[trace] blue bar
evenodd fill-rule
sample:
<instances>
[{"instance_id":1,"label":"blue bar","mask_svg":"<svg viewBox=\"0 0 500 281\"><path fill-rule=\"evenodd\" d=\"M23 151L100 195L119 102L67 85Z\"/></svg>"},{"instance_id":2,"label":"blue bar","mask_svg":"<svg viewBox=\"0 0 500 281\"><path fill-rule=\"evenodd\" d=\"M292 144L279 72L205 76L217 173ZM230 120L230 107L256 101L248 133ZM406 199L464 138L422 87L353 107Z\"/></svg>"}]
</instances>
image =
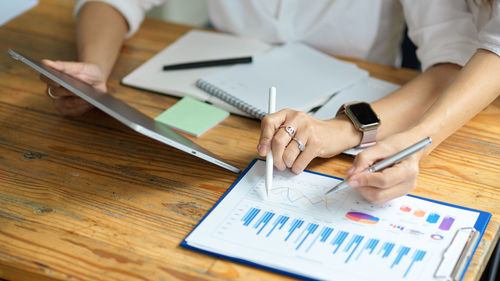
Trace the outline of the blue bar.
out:
<instances>
[{"instance_id":1,"label":"blue bar","mask_svg":"<svg viewBox=\"0 0 500 281\"><path fill-rule=\"evenodd\" d=\"M433 223L431 224L437 223L438 219L439 221L440 215L435 213L430 213L432 214L429 214L426 220L429 223Z\"/></svg>"},{"instance_id":2,"label":"blue bar","mask_svg":"<svg viewBox=\"0 0 500 281\"><path fill-rule=\"evenodd\" d=\"M384 242L383 246L381 248L378 253L379 255L381 251L385 251L382 257L382 258L386 258L391 252L395 245L394 243L388 242Z\"/></svg>"},{"instance_id":3,"label":"blue bar","mask_svg":"<svg viewBox=\"0 0 500 281\"><path fill-rule=\"evenodd\" d=\"M288 216L284 216L283 221L279 228L277 229L281 230L285 224L289 219L289 217Z\"/></svg>"},{"instance_id":4,"label":"blue bar","mask_svg":"<svg viewBox=\"0 0 500 281\"><path fill-rule=\"evenodd\" d=\"M269 221L271 220L274 215L274 213L272 212L266 211L261 217L258 222L254 225L254 228L258 228L261 223L262 225L262 226L257 233L257 235L259 235L261 231L262 231Z\"/></svg>"},{"instance_id":5,"label":"blue bar","mask_svg":"<svg viewBox=\"0 0 500 281\"><path fill-rule=\"evenodd\" d=\"M408 274L414 263L417 262L422 261L426 253L425 251L421 250L417 250L414 254L412 258L412 260L409 266L403 276L405 279Z\"/></svg>"},{"instance_id":6,"label":"blue bar","mask_svg":"<svg viewBox=\"0 0 500 281\"><path fill-rule=\"evenodd\" d=\"M365 244L363 248L359 253L356 258L356 259L360 259L359 258L364 251L365 250L369 250L369 254L371 255L378 244L379 242L379 240L374 238L370 238Z\"/></svg>"},{"instance_id":7,"label":"blue bar","mask_svg":"<svg viewBox=\"0 0 500 281\"><path fill-rule=\"evenodd\" d=\"M320 234L322 238L321 238L320 242L324 243L328 238L333 231L333 228L329 227L325 227L321 233Z\"/></svg>"},{"instance_id":8,"label":"blue bar","mask_svg":"<svg viewBox=\"0 0 500 281\"><path fill-rule=\"evenodd\" d=\"M297 245L296 250L298 250L307 238L307 237L315 232L319 225L318 224L310 223L309 224L307 228L308 233L305 236L299 244Z\"/></svg>"},{"instance_id":9,"label":"blue bar","mask_svg":"<svg viewBox=\"0 0 500 281\"><path fill-rule=\"evenodd\" d=\"M349 250L352 246L352 245L356 244L356 245L351 252L348 257L345 261L345 263L349 263L348 262L358 247L361 243L364 237L364 236L359 235L355 235L350 241L345 250L343 251L345 252L349 251Z\"/></svg>"},{"instance_id":10,"label":"blue bar","mask_svg":"<svg viewBox=\"0 0 500 281\"><path fill-rule=\"evenodd\" d=\"M249 216L249 214L256 208L250 208L247 212L243 217L241 220L242 221L246 221Z\"/></svg>"},{"instance_id":11,"label":"blue bar","mask_svg":"<svg viewBox=\"0 0 500 281\"><path fill-rule=\"evenodd\" d=\"M290 218L287 216L280 215L275 221L273 226L271 230L267 233L266 237L269 237L274 230L278 225L280 225L279 229L281 229L288 220Z\"/></svg>"},{"instance_id":12,"label":"blue bar","mask_svg":"<svg viewBox=\"0 0 500 281\"><path fill-rule=\"evenodd\" d=\"M265 219L266 215L270 212L266 211L259 219L254 225L254 226L252 227L256 229L262 222Z\"/></svg>"},{"instance_id":13,"label":"blue bar","mask_svg":"<svg viewBox=\"0 0 500 281\"><path fill-rule=\"evenodd\" d=\"M296 241L295 239L294 243L298 243L298 242L305 233L306 233L307 229L306 227L305 230L304 228L298 237L297 235Z\"/></svg>"},{"instance_id":14,"label":"blue bar","mask_svg":"<svg viewBox=\"0 0 500 281\"><path fill-rule=\"evenodd\" d=\"M378 239L373 239L373 237L370 241L370 243L367 248L368 249L370 250L369 253L371 255L376 247L378 245L379 241Z\"/></svg>"},{"instance_id":15,"label":"blue bar","mask_svg":"<svg viewBox=\"0 0 500 281\"><path fill-rule=\"evenodd\" d=\"M242 221L244 222L244 226L248 226L257 215L260 211L260 209L254 208L252 207L243 218Z\"/></svg>"},{"instance_id":16,"label":"blue bar","mask_svg":"<svg viewBox=\"0 0 500 281\"><path fill-rule=\"evenodd\" d=\"M303 220L295 219L294 220L292 223L291 227L290 227L288 236L286 237L284 241L287 241L291 235L292 235L294 231L302 226L304 222Z\"/></svg>"},{"instance_id":17,"label":"blue bar","mask_svg":"<svg viewBox=\"0 0 500 281\"><path fill-rule=\"evenodd\" d=\"M335 237L332 241L331 244L333 245L337 245L336 249L333 252L334 255L338 250L348 235L349 233L344 231L340 231L339 233L338 231Z\"/></svg>"},{"instance_id":18,"label":"blue bar","mask_svg":"<svg viewBox=\"0 0 500 281\"><path fill-rule=\"evenodd\" d=\"M333 228L329 227L323 227L320 233L318 233L318 234L309 246L306 251L306 252L310 252L309 251L316 242L320 236L321 238L320 242L323 243L325 242L333 231Z\"/></svg>"},{"instance_id":19,"label":"blue bar","mask_svg":"<svg viewBox=\"0 0 500 281\"><path fill-rule=\"evenodd\" d=\"M399 263L404 256L407 255L410 249L409 247L404 246L400 246L398 250L398 252L397 256L394 261L392 265L391 266L391 270L395 265L399 264Z\"/></svg>"},{"instance_id":20,"label":"blue bar","mask_svg":"<svg viewBox=\"0 0 500 281\"><path fill-rule=\"evenodd\" d=\"M321 237L321 241L320 242L324 243L330 234L333 230L333 228L327 226L323 226L323 227L318 235L316 235L316 236L307 249L306 252L309 252L314 244L315 244L319 237Z\"/></svg>"}]
</instances>

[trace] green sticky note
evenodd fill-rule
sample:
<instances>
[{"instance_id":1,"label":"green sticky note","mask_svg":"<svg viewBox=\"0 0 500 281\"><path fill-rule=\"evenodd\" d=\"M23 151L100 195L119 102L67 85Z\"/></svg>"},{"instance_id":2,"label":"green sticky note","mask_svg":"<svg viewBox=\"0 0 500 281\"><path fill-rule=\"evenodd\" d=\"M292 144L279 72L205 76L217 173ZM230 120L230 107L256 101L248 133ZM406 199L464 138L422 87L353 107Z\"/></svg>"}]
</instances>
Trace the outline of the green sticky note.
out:
<instances>
[{"instance_id":1,"label":"green sticky note","mask_svg":"<svg viewBox=\"0 0 500 281\"><path fill-rule=\"evenodd\" d=\"M216 125L230 115L228 111L223 110L211 105L186 96L154 119L170 127L197 137Z\"/></svg>"}]
</instances>

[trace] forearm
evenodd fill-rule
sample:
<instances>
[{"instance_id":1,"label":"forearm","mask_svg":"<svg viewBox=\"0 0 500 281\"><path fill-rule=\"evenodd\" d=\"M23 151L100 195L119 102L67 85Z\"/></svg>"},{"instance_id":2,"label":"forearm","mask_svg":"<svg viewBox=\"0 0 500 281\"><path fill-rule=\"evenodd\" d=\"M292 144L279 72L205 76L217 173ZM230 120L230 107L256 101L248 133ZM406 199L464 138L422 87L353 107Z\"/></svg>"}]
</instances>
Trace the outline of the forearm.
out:
<instances>
[{"instance_id":1,"label":"forearm","mask_svg":"<svg viewBox=\"0 0 500 281\"><path fill-rule=\"evenodd\" d=\"M383 98L370 104L379 116L381 121L377 136L377 141L382 140L394 134L405 131L412 127L435 101L440 94L449 86L459 73L461 67L454 64L440 64L431 68L406 84L398 90ZM329 125L332 131L338 131L342 132L338 138L328 146L333 149L323 151L319 154L327 157L332 156L343 150L359 145L362 137L361 132L356 130L350 120L344 115L340 115L333 119L326 121Z\"/></svg>"},{"instance_id":2,"label":"forearm","mask_svg":"<svg viewBox=\"0 0 500 281\"><path fill-rule=\"evenodd\" d=\"M460 70L460 66L453 64L440 64L431 68L406 84L398 90L382 99L371 104L381 119L381 124L377 137L378 141L396 133L404 131L413 126L436 100L441 93L451 84L458 74Z\"/></svg>"},{"instance_id":3,"label":"forearm","mask_svg":"<svg viewBox=\"0 0 500 281\"><path fill-rule=\"evenodd\" d=\"M500 79L497 78L500 71L500 57L493 53L479 49L459 74L454 82L436 101L432 106L419 121L410 131L410 136L420 137L425 136L431 136L433 139L433 144L430 148L426 150L427 153L462 126L493 101L497 98L500 93Z\"/></svg>"},{"instance_id":4,"label":"forearm","mask_svg":"<svg viewBox=\"0 0 500 281\"><path fill-rule=\"evenodd\" d=\"M77 22L77 43L79 60L83 62L91 63L99 66L106 78L108 77L118 56L119 51L123 43L123 41L128 29L128 25L122 15L115 9L107 4L96 2L89 2L79 11Z\"/></svg>"}]
</instances>

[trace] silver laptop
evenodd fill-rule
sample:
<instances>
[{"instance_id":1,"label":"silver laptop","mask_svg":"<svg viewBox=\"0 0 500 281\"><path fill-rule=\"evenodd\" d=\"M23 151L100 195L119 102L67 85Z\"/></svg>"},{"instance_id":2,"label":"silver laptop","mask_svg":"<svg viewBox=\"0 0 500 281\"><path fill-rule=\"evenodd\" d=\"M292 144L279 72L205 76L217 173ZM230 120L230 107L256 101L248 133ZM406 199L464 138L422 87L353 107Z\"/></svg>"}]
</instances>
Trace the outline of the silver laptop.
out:
<instances>
[{"instance_id":1,"label":"silver laptop","mask_svg":"<svg viewBox=\"0 0 500 281\"><path fill-rule=\"evenodd\" d=\"M8 52L14 59L19 60L62 86L124 124L136 131L151 138L212 163L236 173L240 173L240 169L229 164L214 154L181 135L164 125L156 121L111 95L98 93L93 87L64 73L45 66L26 57L13 50L9 49Z\"/></svg>"}]
</instances>

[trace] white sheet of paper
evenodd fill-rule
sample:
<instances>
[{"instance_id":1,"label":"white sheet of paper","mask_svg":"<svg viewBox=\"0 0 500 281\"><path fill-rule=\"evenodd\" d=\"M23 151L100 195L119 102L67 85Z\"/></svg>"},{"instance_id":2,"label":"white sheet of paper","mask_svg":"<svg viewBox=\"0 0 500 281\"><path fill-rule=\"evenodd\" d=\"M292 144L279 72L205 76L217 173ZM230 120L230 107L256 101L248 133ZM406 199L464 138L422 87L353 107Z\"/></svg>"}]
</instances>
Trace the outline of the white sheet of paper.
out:
<instances>
[{"instance_id":1,"label":"white sheet of paper","mask_svg":"<svg viewBox=\"0 0 500 281\"><path fill-rule=\"evenodd\" d=\"M404 196L381 205L372 205L363 200L352 188L325 197L324 192L340 181L334 178L307 172L295 175L288 171L274 171L273 187L266 199L265 186L265 161L257 161L237 184L186 239L188 245L208 251L311 278L326 280L436 280L433 276L439 264L442 254L460 227L473 227L480 213L408 196Z\"/></svg>"},{"instance_id":2,"label":"white sheet of paper","mask_svg":"<svg viewBox=\"0 0 500 281\"><path fill-rule=\"evenodd\" d=\"M0 26L1 26L9 21L37 5L39 0L2 0L0 6Z\"/></svg>"},{"instance_id":3,"label":"white sheet of paper","mask_svg":"<svg viewBox=\"0 0 500 281\"><path fill-rule=\"evenodd\" d=\"M399 88L399 85L375 78L371 77L367 77L355 84L338 92L317 111L312 115L315 117L322 120L326 120L334 118L338 110L343 104L356 101L364 101L370 103L384 97Z\"/></svg>"}]
</instances>

